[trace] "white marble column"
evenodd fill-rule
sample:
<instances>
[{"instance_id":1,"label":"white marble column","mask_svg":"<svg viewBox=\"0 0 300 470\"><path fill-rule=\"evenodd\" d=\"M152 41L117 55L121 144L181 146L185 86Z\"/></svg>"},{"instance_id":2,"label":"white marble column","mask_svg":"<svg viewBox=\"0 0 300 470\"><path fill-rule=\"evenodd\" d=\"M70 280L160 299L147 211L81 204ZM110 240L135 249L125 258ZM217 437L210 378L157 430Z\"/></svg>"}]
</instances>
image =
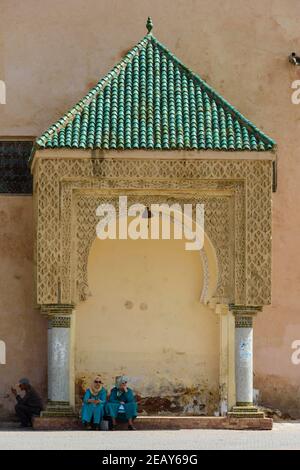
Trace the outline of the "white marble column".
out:
<instances>
[{"instance_id":1,"label":"white marble column","mask_svg":"<svg viewBox=\"0 0 300 470\"><path fill-rule=\"evenodd\" d=\"M235 378L236 406L232 406L232 411L228 413L229 416L240 417L246 416L256 418L263 418L264 414L257 409L253 404L253 319L257 312L262 310L262 307L257 306L236 306L231 305L229 309L233 312L235 319Z\"/></svg>"},{"instance_id":2,"label":"white marble column","mask_svg":"<svg viewBox=\"0 0 300 470\"><path fill-rule=\"evenodd\" d=\"M74 355L72 349L71 325L73 325L73 317L74 305L53 304L51 305L41 305L41 313L47 316L48 320L48 403L45 411L42 412L42 416L70 416L73 414L72 387L74 387L73 378L73 365Z\"/></svg>"},{"instance_id":3,"label":"white marble column","mask_svg":"<svg viewBox=\"0 0 300 470\"><path fill-rule=\"evenodd\" d=\"M253 406L253 320L252 316L246 316L243 314L236 314L235 319L235 370L236 392L236 406Z\"/></svg>"},{"instance_id":4,"label":"white marble column","mask_svg":"<svg viewBox=\"0 0 300 470\"><path fill-rule=\"evenodd\" d=\"M48 400L52 402L60 402L69 403L69 398L70 394L69 387L70 365L70 323L71 319L69 315L59 315L51 315L48 320Z\"/></svg>"}]
</instances>

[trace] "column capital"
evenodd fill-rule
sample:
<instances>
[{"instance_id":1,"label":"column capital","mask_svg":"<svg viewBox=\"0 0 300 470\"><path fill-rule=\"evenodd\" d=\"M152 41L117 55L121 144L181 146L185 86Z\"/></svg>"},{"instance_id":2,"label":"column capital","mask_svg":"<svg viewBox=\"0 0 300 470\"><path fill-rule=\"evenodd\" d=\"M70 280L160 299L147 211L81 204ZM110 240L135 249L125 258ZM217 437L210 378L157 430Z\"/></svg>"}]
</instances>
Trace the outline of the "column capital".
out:
<instances>
[{"instance_id":1,"label":"column capital","mask_svg":"<svg viewBox=\"0 0 300 470\"><path fill-rule=\"evenodd\" d=\"M241 305L229 304L229 309L234 315L245 316L255 316L257 313L262 311L262 306L247 306Z\"/></svg>"},{"instance_id":2,"label":"column capital","mask_svg":"<svg viewBox=\"0 0 300 470\"><path fill-rule=\"evenodd\" d=\"M72 313L74 309L74 305L70 304L44 304L40 306L40 310L42 314L47 316L50 317L59 316L63 316L65 315L70 316Z\"/></svg>"}]
</instances>

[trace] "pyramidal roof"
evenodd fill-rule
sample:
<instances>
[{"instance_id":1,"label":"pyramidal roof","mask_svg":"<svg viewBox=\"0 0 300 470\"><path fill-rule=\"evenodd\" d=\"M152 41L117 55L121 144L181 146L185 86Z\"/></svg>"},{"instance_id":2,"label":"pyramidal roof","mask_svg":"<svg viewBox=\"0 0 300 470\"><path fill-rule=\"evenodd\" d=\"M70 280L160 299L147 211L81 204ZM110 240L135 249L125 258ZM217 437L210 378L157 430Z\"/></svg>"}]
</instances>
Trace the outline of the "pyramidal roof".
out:
<instances>
[{"instance_id":1,"label":"pyramidal roof","mask_svg":"<svg viewBox=\"0 0 300 470\"><path fill-rule=\"evenodd\" d=\"M152 22L149 17L147 23L148 34L103 78L90 90L88 94L37 139L35 144L35 148L121 149L178 150L182 149L201 150L246 150L261 151L270 150L275 146L275 142L262 132L240 113L203 80L189 69L151 34Z\"/></svg>"}]
</instances>

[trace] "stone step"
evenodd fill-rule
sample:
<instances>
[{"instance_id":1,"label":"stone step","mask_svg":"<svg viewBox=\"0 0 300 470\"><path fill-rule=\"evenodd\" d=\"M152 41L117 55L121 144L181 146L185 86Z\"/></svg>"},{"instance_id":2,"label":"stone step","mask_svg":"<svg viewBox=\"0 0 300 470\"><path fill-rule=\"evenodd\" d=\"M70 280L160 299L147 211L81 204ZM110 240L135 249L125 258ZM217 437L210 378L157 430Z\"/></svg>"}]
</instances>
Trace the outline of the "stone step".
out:
<instances>
[{"instance_id":1,"label":"stone step","mask_svg":"<svg viewBox=\"0 0 300 470\"><path fill-rule=\"evenodd\" d=\"M57 410L46 410L41 413L41 417L52 417L67 416L76 417L73 410L72 409L68 410L64 409L59 410L55 409Z\"/></svg>"},{"instance_id":2,"label":"stone step","mask_svg":"<svg viewBox=\"0 0 300 470\"><path fill-rule=\"evenodd\" d=\"M72 408L69 404L63 405L65 404L60 404L48 403L46 407L46 409L72 409Z\"/></svg>"},{"instance_id":3,"label":"stone step","mask_svg":"<svg viewBox=\"0 0 300 470\"><path fill-rule=\"evenodd\" d=\"M250 413L244 412L229 412L228 415L228 417L233 418L248 418L255 419L264 418L265 416L263 412L255 412L257 413L249 412Z\"/></svg>"},{"instance_id":4,"label":"stone step","mask_svg":"<svg viewBox=\"0 0 300 470\"><path fill-rule=\"evenodd\" d=\"M50 407L52 408L47 408L43 411L41 412L47 412L49 413L54 412L73 412L74 414L74 411L72 407L67 407L69 408L63 407Z\"/></svg>"},{"instance_id":5,"label":"stone step","mask_svg":"<svg viewBox=\"0 0 300 470\"><path fill-rule=\"evenodd\" d=\"M54 402L48 402L46 409L42 411L41 416L44 417L59 417L61 416L76 417L76 416L73 409L68 403Z\"/></svg>"},{"instance_id":6,"label":"stone step","mask_svg":"<svg viewBox=\"0 0 300 470\"><path fill-rule=\"evenodd\" d=\"M168 430L191 429L230 429L245 430L249 429L264 430L268 430L272 429L273 420L271 418L257 417L252 415L247 417L243 416L239 417L231 416L222 417L200 416L141 416L135 420L135 426L137 430ZM79 419L75 417L58 416L54 417L40 416L42 417L34 417L33 424L34 429L39 430L84 430ZM127 430L127 426L121 423L116 429L123 430Z\"/></svg>"},{"instance_id":7,"label":"stone step","mask_svg":"<svg viewBox=\"0 0 300 470\"><path fill-rule=\"evenodd\" d=\"M67 401L53 401L49 400L48 402L47 400L47 407L52 406L68 406L66 407L70 406L69 402Z\"/></svg>"}]
</instances>

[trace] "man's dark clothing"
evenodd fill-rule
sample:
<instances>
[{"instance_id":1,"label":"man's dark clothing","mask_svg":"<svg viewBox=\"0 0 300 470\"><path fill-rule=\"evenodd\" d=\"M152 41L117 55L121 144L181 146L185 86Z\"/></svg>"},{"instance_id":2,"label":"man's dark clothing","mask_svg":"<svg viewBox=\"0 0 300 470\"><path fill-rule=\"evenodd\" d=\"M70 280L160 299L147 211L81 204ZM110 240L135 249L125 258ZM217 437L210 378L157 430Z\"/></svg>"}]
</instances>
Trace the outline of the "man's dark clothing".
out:
<instances>
[{"instance_id":1,"label":"man's dark clothing","mask_svg":"<svg viewBox=\"0 0 300 470\"><path fill-rule=\"evenodd\" d=\"M42 401L40 397L33 387L30 386L23 397L19 395L16 396L17 404L15 407L15 411L23 426L27 426L31 424L31 418L35 415L39 415L42 410L43 406L42 405Z\"/></svg>"}]
</instances>

